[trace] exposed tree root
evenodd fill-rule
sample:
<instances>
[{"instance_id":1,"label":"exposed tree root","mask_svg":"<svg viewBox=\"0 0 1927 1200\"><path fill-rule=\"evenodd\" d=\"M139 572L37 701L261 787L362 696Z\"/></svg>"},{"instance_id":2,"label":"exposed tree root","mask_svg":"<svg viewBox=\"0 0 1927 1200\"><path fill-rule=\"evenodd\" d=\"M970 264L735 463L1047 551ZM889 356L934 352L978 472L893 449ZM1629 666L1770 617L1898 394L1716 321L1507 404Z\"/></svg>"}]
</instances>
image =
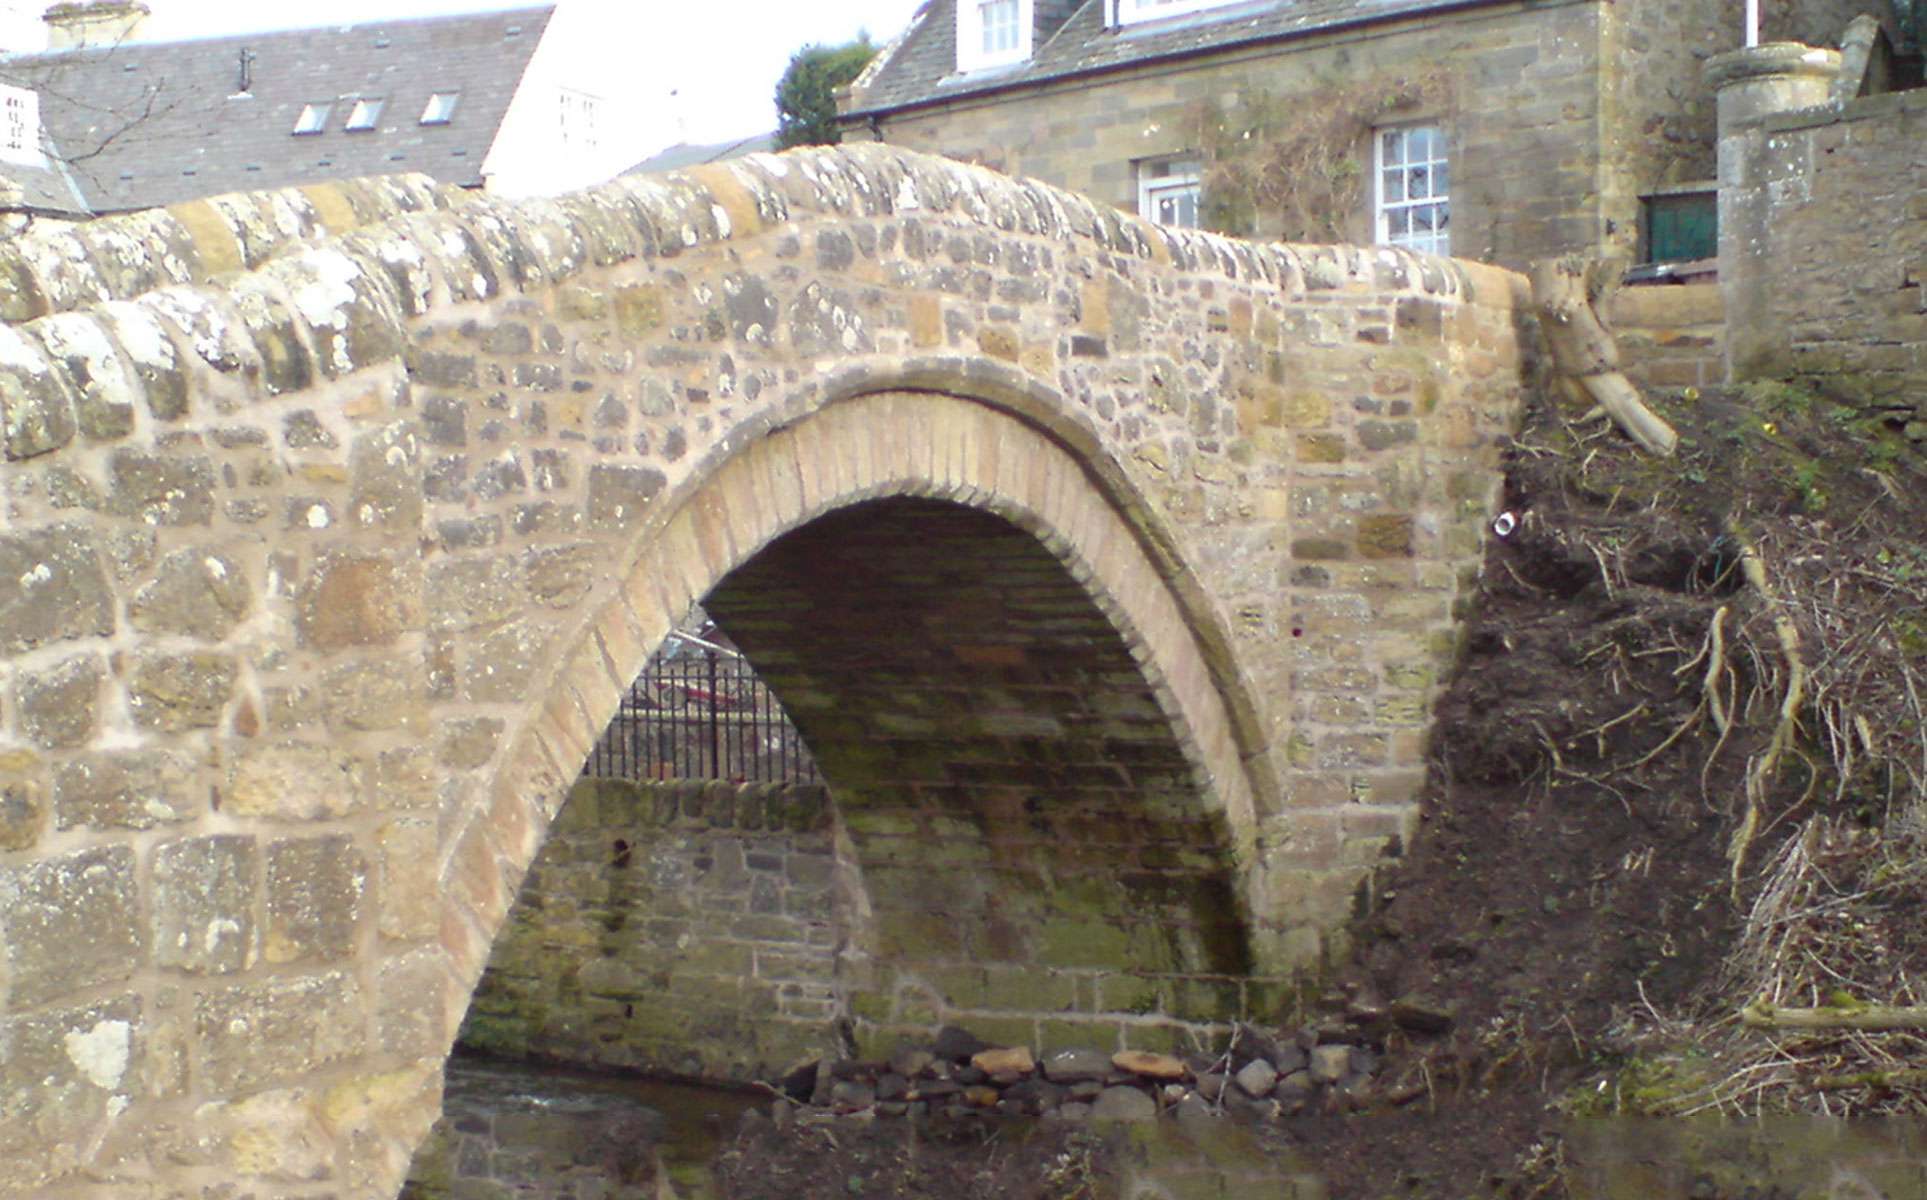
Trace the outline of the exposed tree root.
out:
<instances>
[{"instance_id":1,"label":"exposed tree root","mask_svg":"<svg viewBox=\"0 0 1927 1200\"><path fill-rule=\"evenodd\" d=\"M1826 1030L1839 1029L1872 1030L1927 1029L1927 1006L1895 1006L1848 1004L1811 1008L1783 1008L1759 1001L1741 1010L1739 1016L1742 1024L1749 1028L1777 1030Z\"/></svg>"},{"instance_id":2,"label":"exposed tree root","mask_svg":"<svg viewBox=\"0 0 1927 1200\"><path fill-rule=\"evenodd\" d=\"M1742 876L1746 855L1760 827L1766 792L1777 773L1782 758L1797 737L1799 712L1805 699L1807 670L1801 651L1799 629L1777 597L1758 551L1734 523L1729 521L1728 532L1739 546L1742 577L1771 607L1775 634L1789 671L1774 729L1765 748L1750 762L1744 784L1745 809L1729 844L1731 895L1737 904L1740 899Z\"/></svg>"}]
</instances>

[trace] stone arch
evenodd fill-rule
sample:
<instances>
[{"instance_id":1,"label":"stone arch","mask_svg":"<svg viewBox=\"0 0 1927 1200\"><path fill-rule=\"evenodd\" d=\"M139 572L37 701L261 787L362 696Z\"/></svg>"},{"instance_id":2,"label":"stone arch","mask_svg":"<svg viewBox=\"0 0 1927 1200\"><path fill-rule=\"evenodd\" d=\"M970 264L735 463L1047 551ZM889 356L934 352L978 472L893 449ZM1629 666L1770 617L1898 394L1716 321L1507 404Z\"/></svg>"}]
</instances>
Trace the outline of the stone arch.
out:
<instances>
[{"instance_id":1,"label":"stone arch","mask_svg":"<svg viewBox=\"0 0 1927 1200\"><path fill-rule=\"evenodd\" d=\"M1045 935L1008 954L1008 967L1076 967L1089 995L1074 1001L1068 975L1064 1003L1016 1003L1006 1028L1041 1030L1040 1022L1105 1026L1089 1036L1134 1040L1241 1016L1242 980L1276 964L1268 926L1255 919L1244 891L1255 849L1257 800L1248 749L1190 616L1123 509L1094 481L1091 464L1044 430L995 403L958 396L954 377L946 390L831 390L832 400L766 430L704 468L632 533L618 585L598 603L549 683L487 809L453 840L443 885L467 947L455 1004L464 1004L545 822L553 813L629 682L689 606L769 557L764 551L827 520L887 508L971 514L979 538L1007 529L1079 592L1114 637L1115 660L1135 676L1170 732L1161 750L1185 769L1185 787L1145 826L1172 840L1145 849L1155 868L1133 874L1135 892L1110 889L1100 901L1085 887L1084 937L1106 923L1142 960L1052 962ZM852 1001L863 1028L882 1036L934 1021L958 1007L939 979L961 963L940 953L900 969L905 939L885 931L882 958L852 982ZM1214 976L1209 1002L1193 995L1176 1016L1145 1001L1145 978L1172 977L1164 992ZM887 871L908 865L872 847L857 817L858 860ZM943 854L938 839L912 840L905 854ZM899 935L920 917L885 905ZM741 587L717 617L744 616ZM1109 1008L1094 980L1117 975ZM1069 894L1068 875L1039 884ZM825 764L833 788L839 783L835 761ZM1133 967L1129 998L1120 980Z\"/></svg>"}]
</instances>

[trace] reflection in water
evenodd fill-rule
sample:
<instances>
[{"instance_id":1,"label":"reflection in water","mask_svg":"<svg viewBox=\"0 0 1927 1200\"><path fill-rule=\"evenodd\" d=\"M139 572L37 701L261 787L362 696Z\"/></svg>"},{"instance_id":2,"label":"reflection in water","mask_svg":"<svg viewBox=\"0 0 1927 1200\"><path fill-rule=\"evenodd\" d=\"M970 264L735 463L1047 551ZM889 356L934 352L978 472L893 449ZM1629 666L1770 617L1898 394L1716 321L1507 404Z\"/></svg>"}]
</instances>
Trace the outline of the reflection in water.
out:
<instances>
[{"instance_id":1,"label":"reflection in water","mask_svg":"<svg viewBox=\"0 0 1927 1200\"><path fill-rule=\"evenodd\" d=\"M670 1195L693 1197L707 1193L708 1167L747 1109L760 1103L755 1094L457 1054L448 1062L442 1118L415 1157L402 1200L448 1200L477 1195L509 1194L534 1200L592 1195L609 1200L653 1200Z\"/></svg>"}]
</instances>

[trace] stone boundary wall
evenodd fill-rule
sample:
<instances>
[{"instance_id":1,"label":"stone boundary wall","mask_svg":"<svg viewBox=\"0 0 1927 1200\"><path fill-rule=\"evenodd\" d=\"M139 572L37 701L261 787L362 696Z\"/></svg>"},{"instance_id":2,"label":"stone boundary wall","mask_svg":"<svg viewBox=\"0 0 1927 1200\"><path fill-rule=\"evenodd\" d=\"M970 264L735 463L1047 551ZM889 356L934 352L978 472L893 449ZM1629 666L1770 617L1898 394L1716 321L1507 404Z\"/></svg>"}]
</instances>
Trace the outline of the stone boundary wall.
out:
<instances>
[{"instance_id":1,"label":"stone boundary wall","mask_svg":"<svg viewBox=\"0 0 1927 1200\"><path fill-rule=\"evenodd\" d=\"M165 287L206 283L224 274L253 269L282 254L405 214L443 210L463 202L466 192L412 173L217 196L79 223L37 222L19 236L0 241L0 321L14 323L136 297Z\"/></svg>"},{"instance_id":2,"label":"stone boundary wall","mask_svg":"<svg viewBox=\"0 0 1927 1200\"><path fill-rule=\"evenodd\" d=\"M1734 379L1805 378L1867 406L1891 412L1921 438L1927 438L1927 154L1927 89L1864 97L1848 103L1777 114L1728 134L1722 144L1722 283L1729 320L1729 361Z\"/></svg>"},{"instance_id":3,"label":"stone boundary wall","mask_svg":"<svg viewBox=\"0 0 1927 1200\"><path fill-rule=\"evenodd\" d=\"M829 796L820 785L585 779L570 790L494 947L457 1041L486 1051L587 1065L625 1067L690 1078L748 1080L770 1078L799 1060L835 1050L836 957L849 932L848 901L838 901L839 865Z\"/></svg>"},{"instance_id":4,"label":"stone boundary wall","mask_svg":"<svg viewBox=\"0 0 1927 1200\"><path fill-rule=\"evenodd\" d=\"M1625 375L1641 386L1663 388L1704 387L1722 382L1725 375L1724 303L1717 283L1622 287L1611 301L1609 319L1619 346Z\"/></svg>"}]
</instances>

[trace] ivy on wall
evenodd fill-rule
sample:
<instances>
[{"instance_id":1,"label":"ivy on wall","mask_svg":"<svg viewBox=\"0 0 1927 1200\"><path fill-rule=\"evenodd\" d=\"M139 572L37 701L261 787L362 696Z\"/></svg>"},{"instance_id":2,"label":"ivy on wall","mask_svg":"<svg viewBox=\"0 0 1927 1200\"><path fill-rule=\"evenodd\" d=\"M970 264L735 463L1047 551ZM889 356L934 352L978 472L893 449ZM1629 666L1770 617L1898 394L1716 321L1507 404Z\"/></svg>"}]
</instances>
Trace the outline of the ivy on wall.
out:
<instances>
[{"instance_id":1,"label":"ivy on wall","mask_svg":"<svg viewBox=\"0 0 1927 1200\"><path fill-rule=\"evenodd\" d=\"M1237 236L1261 236L1309 242L1360 240L1370 188L1371 138L1374 128L1422 118L1450 122L1450 90L1441 72L1391 80L1324 80L1305 90L1279 96L1263 88L1245 91L1229 106L1205 100L1191 113L1202 161L1202 219L1207 228Z\"/></svg>"}]
</instances>

